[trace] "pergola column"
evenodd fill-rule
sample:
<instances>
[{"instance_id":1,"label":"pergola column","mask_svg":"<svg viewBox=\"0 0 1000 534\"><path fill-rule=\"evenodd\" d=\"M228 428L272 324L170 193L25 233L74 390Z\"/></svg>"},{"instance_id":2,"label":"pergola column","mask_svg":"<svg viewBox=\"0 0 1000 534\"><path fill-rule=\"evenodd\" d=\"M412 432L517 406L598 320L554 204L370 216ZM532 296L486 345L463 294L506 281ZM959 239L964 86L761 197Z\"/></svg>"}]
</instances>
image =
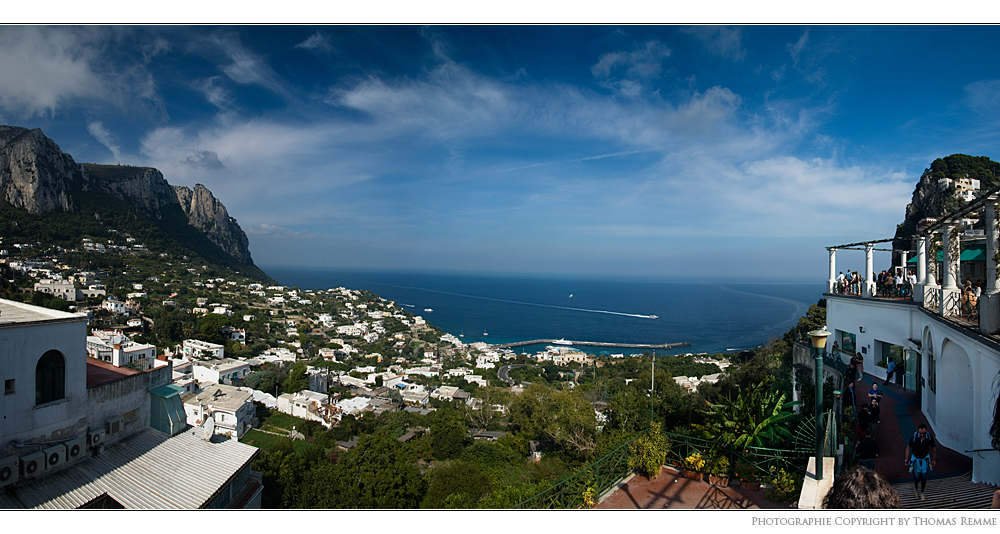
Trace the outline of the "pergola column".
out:
<instances>
[{"instance_id":1,"label":"pergola column","mask_svg":"<svg viewBox=\"0 0 1000 534\"><path fill-rule=\"evenodd\" d=\"M836 248L829 248L829 277L827 287L827 293L831 294L835 292L836 278Z\"/></svg>"},{"instance_id":2,"label":"pergola column","mask_svg":"<svg viewBox=\"0 0 1000 534\"><path fill-rule=\"evenodd\" d=\"M913 289L913 300L916 302L923 302L924 298L923 289L926 283L926 276L927 272L926 265L926 247L927 241L925 236L919 236L917 248L916 274L917 282Z\"/></svg>"},{"instance_id":3,"label":"pergola column","mask_svg":"<svg viewBox=\"0 0 1000 534\"><path fill-rule=\"evenodd\" d=\"M960 293L957 283L955 268L956 259L952 249L952 232L956 226L955 223L947 223L943 225L942 233L943 277L940 293L940 303L939 312L941 316L956 315L960 313Z\"/></svg>"},{"instance_id":4,"label":"pergola column","mask_svg":"<svg viewBox=\"0 0 1000 534\"><path fill-rule=\"evenodd\" d=\"M873 255L874 243L866 243L865 245L866 259L864 287L862 293L862 297L870 298L875 295L875 287L873 261Z\"/></svg>"},{"instance_id":5,"label":"pergola column","mask_svg":"<svg viewBox=\"0 0 1000 534\"><path fill-rule=\"evenodd\" d=\"M983 334L992 335L1000 331L1000 286L997 279L997 263L995 259L1000 239L1000 232L997 227L996 198L992 197L986 202L983 219L986 242L986 275L985 286L980 303L980 329Z\"/></svg>"}]
</instances>

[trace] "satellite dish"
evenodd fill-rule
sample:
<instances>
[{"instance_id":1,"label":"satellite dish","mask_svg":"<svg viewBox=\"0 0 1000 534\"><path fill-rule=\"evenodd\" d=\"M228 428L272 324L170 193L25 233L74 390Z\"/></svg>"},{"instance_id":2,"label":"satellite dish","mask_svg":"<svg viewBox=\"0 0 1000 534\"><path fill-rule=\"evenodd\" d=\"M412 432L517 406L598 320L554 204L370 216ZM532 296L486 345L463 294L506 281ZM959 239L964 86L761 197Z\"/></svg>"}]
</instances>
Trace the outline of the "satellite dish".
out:
<instances>
[{"instance_id":1,"label":"satellite dish","mask_svg":"<svg viewBox=\"0 0 1000 534\"><path fill-rule=\"evenodd\" d=\"M214 418L210 417L207 417L204 425L203 426L204 430L204 434L203 439L209 441L212 437L214 433L215 427Z\"/></svg>"}]
</instances>

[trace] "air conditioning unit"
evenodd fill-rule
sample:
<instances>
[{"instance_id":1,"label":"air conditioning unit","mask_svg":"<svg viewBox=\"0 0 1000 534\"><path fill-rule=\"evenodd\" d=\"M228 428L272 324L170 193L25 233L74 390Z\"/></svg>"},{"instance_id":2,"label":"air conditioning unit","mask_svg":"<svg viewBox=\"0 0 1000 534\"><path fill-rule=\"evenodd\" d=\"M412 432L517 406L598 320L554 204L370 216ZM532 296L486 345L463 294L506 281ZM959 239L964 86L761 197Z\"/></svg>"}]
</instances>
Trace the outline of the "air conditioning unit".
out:
<instances>
[{"instance_id":1,"label":"air conditioning unit","mask_svg":"<svg viewBox=\"0 0 1000 534\"><path fill-rule=\"evenodd\" d=\"M105 428L107 435L113 435L119 433L123 428L123 420L120 416L115 418L110 419L105 422Z\"/></svg>"},{"instance_id":2,"label":"air conditioning unit","mask_svg":"<svg viewBox=\"0 0 1000 534\"><path fill-rule=\"evenodd\" d=\"M105 441L106 434L104 429L100 429L96 430L93 430L88 433L88 447L95 447L102 446Z\"/></svg>"},{"instance_id":3,"label":"air conditioning unit","mask_svg":"<svg viewBox=\"0 0 1000 534\"><path fill-rule=\"evenodd\" d=\"M67 448L63 443L43 450L45 457L45 469L48 470L52 469L64 463L66 459Z\"/></svg>"},{"instance_id":4,"label":"air conditioning unit","mask_svg":"<svg viewBox=\"0 0 1000 534\"><path fill-rule=\"evenodd\" d=\"M86 440L82 437L78 437L69 441L65 444L67 453L67 461L71 461L84 456L86 449Z\"/></svg>"},{"instance_id":5,"label":"air conditioning unit","mask_svg":"<svg viewBox=\"0 0 1000 534\"><path fill-rule=\"evenodd\" d=\"M42 452L36 452L20 457L21 470L20 468L21 478L30 478L40 473L44 470L45 458L45 454Z\"/></svg>"},{"instance_id":6,"label":"air conditioning unit","mask_svg":"<svg viewBox=\"0 0 1000 534\"><path fill-rule=\"evenodd\" d=\"M16 456L12 456L0 459L0 488L16 482L19 478L19 458Z\"/></svg>"}]
</instances>

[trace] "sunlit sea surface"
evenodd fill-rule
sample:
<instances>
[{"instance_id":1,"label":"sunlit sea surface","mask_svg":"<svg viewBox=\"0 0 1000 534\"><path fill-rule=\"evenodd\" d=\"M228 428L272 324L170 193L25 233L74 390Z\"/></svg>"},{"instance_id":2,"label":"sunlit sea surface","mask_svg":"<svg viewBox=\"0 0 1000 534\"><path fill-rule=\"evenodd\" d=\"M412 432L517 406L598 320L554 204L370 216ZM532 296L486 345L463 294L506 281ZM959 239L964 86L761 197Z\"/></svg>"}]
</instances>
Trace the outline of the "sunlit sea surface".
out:
<instances>
[{"instance_id":1,"label":"sunlit sea surface","mask_svg":"<svg viewBox=\"0 0 1000 534\"><path fill-rule=\"evenodd\" d=\"M570 278L392 272L351 272L266 266L265 271L283 285L303 289L327 289L337 287L367 290L392 301L466 342L484 341L493 344L543 339L639 344L690 342L692 346L670 352L727 352L756 347L784 334L822 295L824 283L768 283L724 284L615 279L574 279ZM635 349L579 347L589 353L632 353ZM531 352L544 348L541 344L517 350Z\"/></svg>"}]
</instances>

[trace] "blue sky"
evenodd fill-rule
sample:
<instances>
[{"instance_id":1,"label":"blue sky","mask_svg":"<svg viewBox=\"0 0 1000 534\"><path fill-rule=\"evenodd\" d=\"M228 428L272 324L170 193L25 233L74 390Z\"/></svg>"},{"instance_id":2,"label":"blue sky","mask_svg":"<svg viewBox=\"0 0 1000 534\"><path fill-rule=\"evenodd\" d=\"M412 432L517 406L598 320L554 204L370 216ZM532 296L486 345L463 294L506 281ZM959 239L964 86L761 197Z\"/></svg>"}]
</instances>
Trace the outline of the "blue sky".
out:
<instances>
[{"instance_id":1,"label":"blue sky","mask_svg":"<svg viewBox=\"0 0 1000 534\"><path fill-rule=\"evenodd\" d=\"M246 230L258 265L484 271L581 275L647 275L671 277L825 279L826 246L892 236L920 174L933 159L955 153L997 157L1000 110L1000 58L993 50L1000 28L965 26L540 26L174 26L0 27L0 123L40 128L78 161L156 166L171 184L208 186ZM843 252L840 267L862 269L863 254ZM888 266L884 253L875 267Z\"/></svg>"}]
</instances>

